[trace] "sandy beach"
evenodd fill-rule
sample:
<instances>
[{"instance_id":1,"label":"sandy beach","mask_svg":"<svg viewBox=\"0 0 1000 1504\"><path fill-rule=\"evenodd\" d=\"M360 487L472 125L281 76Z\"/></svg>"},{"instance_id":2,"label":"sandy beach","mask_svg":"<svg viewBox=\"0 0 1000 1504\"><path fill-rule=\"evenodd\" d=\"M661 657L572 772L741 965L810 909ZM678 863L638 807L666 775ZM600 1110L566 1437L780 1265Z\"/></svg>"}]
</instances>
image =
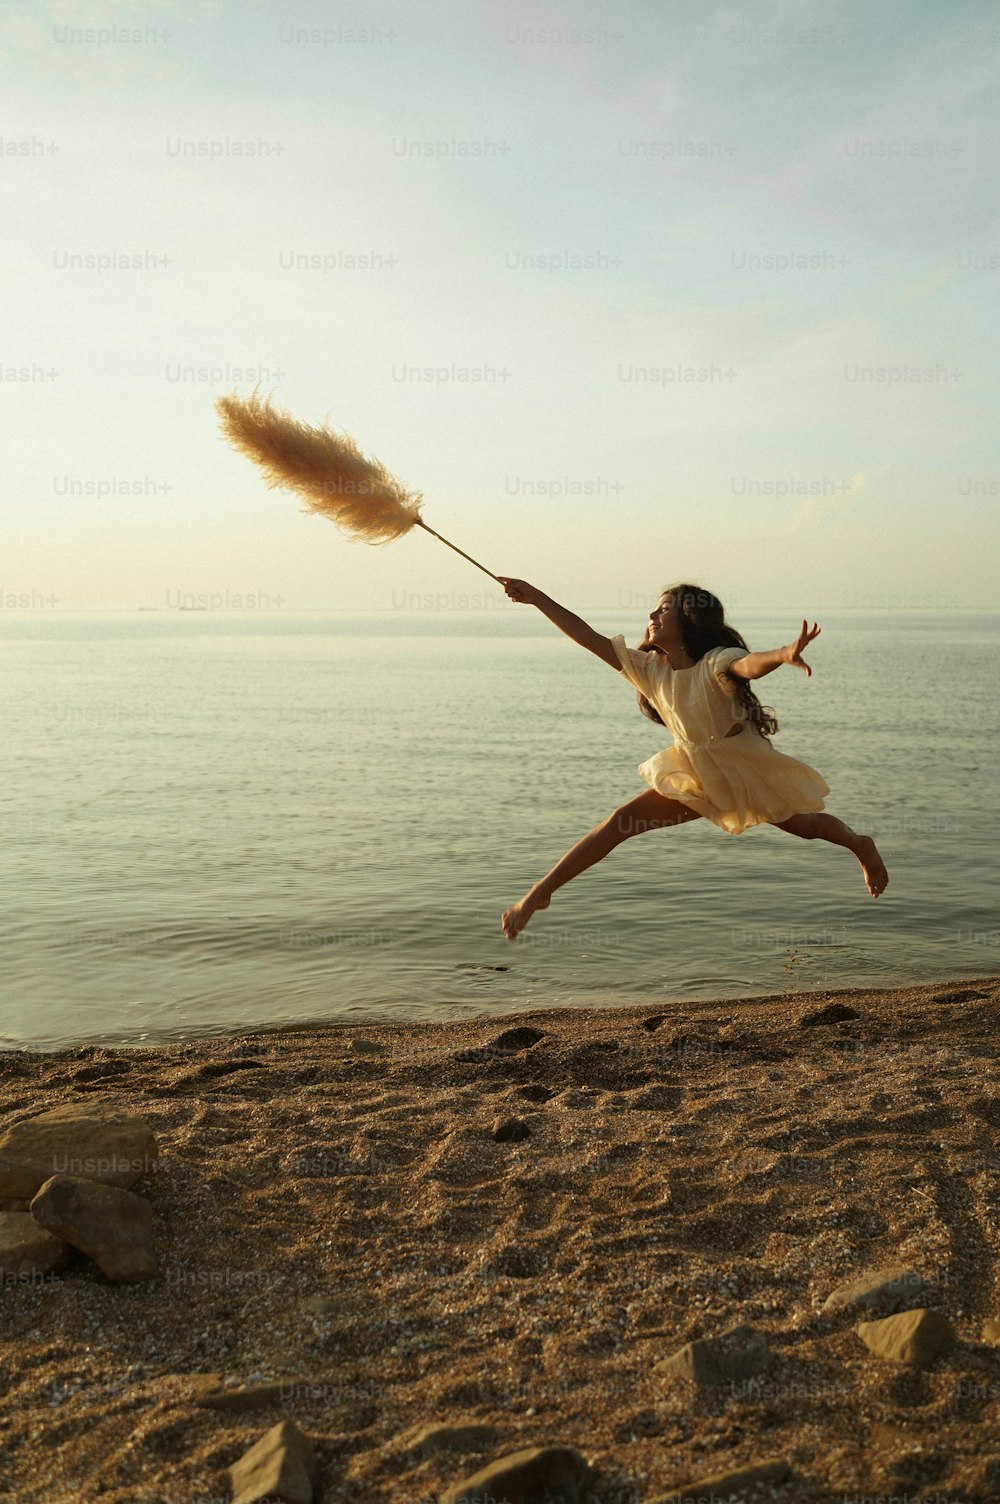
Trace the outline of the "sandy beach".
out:
<instances>
[{"instance_id":1,"label":"sandy beach","mask_svg":"<svg viewBox=\"0 0 1000 1504\"><path fill-rule=\"evenodd\" d=\"M0 1129L67 1102L106 1104L146 1118L159 1142L158 1166L134 1187L154 1209L159 1277L115 1286L83 1255L46 1281L9 1283L2 1293L3 1416L0 1420L0 1501L100 1500L117 1504L220 1504L231 1496L225 1470L276 1422L291 1418L313 1442L319 1462L318 1500L429 1504L501 1455L544 1444L576 1447L593 1470L585 1504L638 1504L670 1496L711 1497L701 1482L768 1459L785 1463L784 1481L761 1483L755 1498L803 1501L1000 1499L1000 1310L995 1267L1000 1245L1000 1088L996 1068L1000 982L983 978L894 991L820 993L610 1010L542 1010L458 1023L287 1030L164 1047L0 1056ZM821 1309L836 1289L886 1266L904 1266L924 1281L903 1304L944 1312L958 1340L925 1368L876 1357L856 1333L865 1311ZM747 1324L765 1337L771 1360L752 1380L705 1386L656 1368L680 1347ZM418 1442L426 1427L474 1423L489 1428L444 1451ZM200 1405L210 1391L278 1383L277 1392Z\"/></svg>"}]
</instances>

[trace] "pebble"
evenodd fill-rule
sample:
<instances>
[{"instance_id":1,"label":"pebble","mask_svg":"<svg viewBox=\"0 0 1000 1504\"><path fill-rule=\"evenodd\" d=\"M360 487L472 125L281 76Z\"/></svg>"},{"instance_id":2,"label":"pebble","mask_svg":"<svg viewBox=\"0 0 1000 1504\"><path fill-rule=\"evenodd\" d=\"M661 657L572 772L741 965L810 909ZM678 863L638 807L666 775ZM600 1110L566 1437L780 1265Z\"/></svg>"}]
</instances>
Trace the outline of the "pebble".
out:
<instances>
[{"instance_id":1,"label":"pebble","mask_svg":"<svg viewBox=\"0 0 1000 1504\"><path fill-rule=\"evenodd\" d=\"M525 1449L502 1456L440 1495L440 1504L495 1504L499 1500L506 1504L566 1504L581 1504L591 1476L589 1465L575 1448L563 1444Z\"/></svg>"},{"instance_id":2,"label":"pebble","mask_svg":"<svg viewBox=\"0 0 1000 1504\"><path fill-rule=\"evenodd\" d=\"M848 1308L881 1309L888 1314L896 1310L906 1300L923 1292L927 1285L922 1276L910 1269L894 1266L866 1274L833 1292L822 1305L822 1310L832 1312Z\"/></svg>"},{"instance_id":3,"label":"pebble","mask_svg":"<svg viewBox=\"0 0 1000 1504\"><path fill-rule=\"evenodd\" d=\"M760 1462L749 1464L702 1478L683 1487L650 1500L648 1504L703 1504L724 1504L735 1496L759 1483L782 1483L790 1476L791 1468L783 1458L770 1458Z\"/></svg>"},{"instance_id":4,"label":"pebble","mask_svg":"<svg viewBox=\"0 0 1000 1504\"><path fill-rule=\"evenodd\" d=\"M957 1344L957 1338L947 1317L935 1310L921 1309L903 1312L880 1320L862 1323L857 1328L857 1333L872 1353L887 1360L923 1368L927 1367L940 1355L953 1349Z\"/></svg>"},{"instance_id":5,"label":"pebble","mask_svg":"<svg viewBox=\"0 0 1000 1504\"><path fill-rule=\"evenodd\" d=\"M694 1340L654 1365L655 1373L683 1378L693 1383L710 1386L750 1378L768 1366L771 1356L765 1337L749 1325L739 1325L715 1337Z\"/></svg>"},{"instance_id":6,"label":"pebble","mask_svg":"<svg viewBox=\"0 0 1000 1504\"><path fill-rule=\"evenodd\" d=\"M196 1406L226 1413L244 1413L280 1402L288 1391L288 1386L298 1381L292 1380L248 1384L237 1388L214 1387L201 1392L195 1400Z\"/></svg>"},{"instance_id":7,"label":"pebble","mask_svg":"<svg viewBox=\"0 0 1000 1504\"><path fill-rule=\"evenodd\" d=\"M256 1444L228 1469L232 1490L232 1504L254 1504L258 1501L275 1499L287 1504L313 1504L317 1467L316 1457L310 1442L292 1420L279 1423L263 1435Z\"/></svg>"},{"instance_id":8,"label":"pebble","mask_svg":"<svg viewBox=\"0 0 1000 1504\"><path fill-rule=\"evenodd\" d=\"M406 1433L397 1444L401 1450L425 1456L449 1452L478 1452L495 1445L499 1439L499 1432L494 1425L474 1421L445 1424L436 1423L424 1426L411 1433Z\"/></svg>"}]
</instances>

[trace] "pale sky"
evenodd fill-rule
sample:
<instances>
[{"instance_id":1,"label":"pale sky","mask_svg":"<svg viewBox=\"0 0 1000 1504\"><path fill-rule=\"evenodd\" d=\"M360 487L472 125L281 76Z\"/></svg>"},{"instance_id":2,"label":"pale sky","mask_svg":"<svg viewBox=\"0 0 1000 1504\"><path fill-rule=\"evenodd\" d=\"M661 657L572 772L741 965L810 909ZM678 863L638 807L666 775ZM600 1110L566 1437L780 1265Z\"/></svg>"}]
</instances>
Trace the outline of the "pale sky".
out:
<instances>
[{"instance_id":1,"label":"pale sky","mask_svg":"<svg viewBox=\"0 0 1000 1504\"><path fill-rule=\"evenodd\" d=\"M275 491L219 439L213 398L260 384L299 418L342 425L424 499L424 519L497 573L522 575L574 609L644 609L672 579L706 583L734 607L995 608L999 488L997 321L1000 16L993 4L778 0L715 6L702 0L336 4L295 0L7 0L0 10L4 324L0 392L4 423L2 610L168 607L201 592L233 610L247 597L288 610L397 607L406 600L500 605L500 587L421 531L378 549L352 542Z\"/></svg>"}]
</instances>

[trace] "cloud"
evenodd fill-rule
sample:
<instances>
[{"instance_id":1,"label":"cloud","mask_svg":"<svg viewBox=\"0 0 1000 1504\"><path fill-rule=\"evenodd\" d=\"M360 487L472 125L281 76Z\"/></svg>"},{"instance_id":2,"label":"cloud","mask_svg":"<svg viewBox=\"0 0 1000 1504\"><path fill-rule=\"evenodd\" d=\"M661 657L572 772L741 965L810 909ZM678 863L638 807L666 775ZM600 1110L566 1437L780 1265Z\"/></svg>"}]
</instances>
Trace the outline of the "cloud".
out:
<instances>
[{"instance_id":1,"label":"cloud","mask_svg":"<svg viewBox=\"0 0 1000 1504\"><path fill-rule=\"evenodd\" d=\"M884 464L857 471L846 481L837 483L837 488L830 494L804 498L796 503L788 515L785 530L789 533L798 533L821 526L826 529L863 526L884 527L884 518L880 503L891 499L894 503L900 492L899 474L892 465Z\"/></svg>"}]
</instances>

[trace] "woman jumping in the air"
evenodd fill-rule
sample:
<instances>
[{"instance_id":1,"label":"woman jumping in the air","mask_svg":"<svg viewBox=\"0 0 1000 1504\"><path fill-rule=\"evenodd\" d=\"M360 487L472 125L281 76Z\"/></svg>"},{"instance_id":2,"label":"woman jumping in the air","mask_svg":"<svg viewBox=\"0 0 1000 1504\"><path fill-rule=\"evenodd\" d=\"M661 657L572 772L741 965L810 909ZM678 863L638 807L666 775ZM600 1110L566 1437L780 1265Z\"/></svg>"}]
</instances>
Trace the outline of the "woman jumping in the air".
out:
<instances>
[{"instance_id":1,"label":"woman jumping in the air","mask_svg":"<svg viewBox=\"0 0 1000 1504\"><path fill-rule=\"evenodd\" d=\"M513 941L537 909L547 908L554 892L632 836L653 829L683 824L703 816L732 835L763 822L805 839L822 839L850 850L860 863L870 895L876 899L888 883L886 868L871 836L856 834L838 818L822 812L827 785L814 769L775 750L767 738L777 730L777 720L752 691L749 683L788 663L812 673L800 655L821 629L804 621L795 643L766 652L749 652L743 638L725 621L723 607L713 594L691 584L679 584L665 591L651 613L641 649L629 649L621 634L609 639L525 581L499 576L511 600L536 606L561 630L634 684L642 711L673 734L675 745L651 757L638 768L650 789L624 804L574 846L526 895L502 915L503 932Z\"/></svg>"}]
</instances>

